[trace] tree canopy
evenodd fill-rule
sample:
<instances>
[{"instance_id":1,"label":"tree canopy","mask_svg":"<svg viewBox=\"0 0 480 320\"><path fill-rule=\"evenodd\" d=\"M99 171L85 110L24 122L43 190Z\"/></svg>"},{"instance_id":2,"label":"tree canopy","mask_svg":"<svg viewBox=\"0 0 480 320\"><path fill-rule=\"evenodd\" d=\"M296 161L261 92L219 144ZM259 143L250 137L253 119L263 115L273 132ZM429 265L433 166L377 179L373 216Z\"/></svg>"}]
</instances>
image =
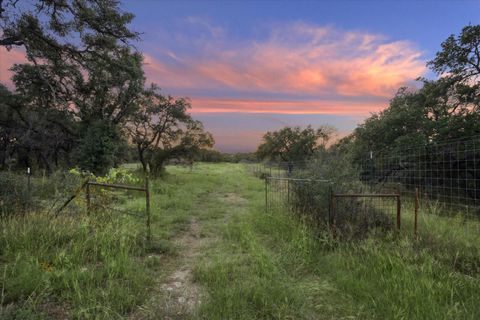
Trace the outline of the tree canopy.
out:
<instances>
[{"instance_id":1,"label":"tree canopy","mask_svg":"<svg viewBox=\"0 0 480 320\"><path fill-rule=\"evenodd\" d=\"M331 127L327 126L323 126L317 129L314 129L310 126L304 129L297 126L295 127L285 127L277 131L267 132L263 137L263 141L257 150L257 156L261 159L265 159L288 162L293 161L299 161L304 160L313 155L318 150L324 148L326 144L331 137L335 130Z\"/></svg>"},{"instance_id":2,"label":"tree canopy","mask_svg":"<svg viewBox=\"0 0 480 320\"><path fill-rule=\"evenodd\" d=\"M137 148L139 161L140 161L145 172L149 170L156 176L160 173L166 160L172 157L183 157L192 158L200 149L212 147L214 143L213 136L209 133L204 131L201 123L192 119L191 115L187 111L191 107L189 102L183 98L176 99L170 96L164 96L158 93L155 86L144 92L143 98L138 111L127 124L127 128L131 141Z\"/></svg>"},{"instance_id":3,"label":"tree canopy","mask_svg":"<svg viewBox=\"0 0 480 320\"><path fill-rule=\"evenodd\" d=\"M193 120L180 105L185 104L185 99L178 99L173 103L171 97L165 97L146 87L142 54L134 46L140 35L128 27L134 16L130 13L122 12L117 0L42 0L32 3L25 3L14 0L0 0L0 45L10 50L14 47L21 47L26 51L27 63L17 64L12 67L15 92L10 92L5 86L0 87L0 101L2 108L0 115L1 132L0 165L4 168L12 163L18 166L36 166L45 168L50 171L58 167L75 165L96 173L103 173L121 160L122 151L131 137L125 129L144 119L150 120L167 115L168 121L164 132L157 125L144 128L153 131L144 134L149 137L157 135L152 144L157 147L168 139L180 139L180 129L172 129L178 122L185 125L181 132L185 136L197 134L199 140L207 133L198 131L199 125L193 126ZM152 105L149 100L154 96L157 101ZM171 130L175 131L177 136L173 138ZM188 149L193 151L197 146Z\"/></svg>"},{"instance_id":4,"label":"tree canopy","mask_svg":"<svg viewBox=\"0 0 480 320\"><path fill-rule=\"evenodd\" d=\"M424 144L453 139L463 138L480 134L480 84L479 80L480 70L479 66L480 60L480 26L466 26L458 36L452 35L445 40L441 46L442 50L438 52L433 60L428 62L428 66L442 77L436 80L418 79L422 85L420 89L401 88L390 102L389 106L381 112L374 114L354 130L353 134L348 139L356 160L365 159L371 150L376 153L383 152L387 149L405 149Z\"/></svg>"}]
</instances>

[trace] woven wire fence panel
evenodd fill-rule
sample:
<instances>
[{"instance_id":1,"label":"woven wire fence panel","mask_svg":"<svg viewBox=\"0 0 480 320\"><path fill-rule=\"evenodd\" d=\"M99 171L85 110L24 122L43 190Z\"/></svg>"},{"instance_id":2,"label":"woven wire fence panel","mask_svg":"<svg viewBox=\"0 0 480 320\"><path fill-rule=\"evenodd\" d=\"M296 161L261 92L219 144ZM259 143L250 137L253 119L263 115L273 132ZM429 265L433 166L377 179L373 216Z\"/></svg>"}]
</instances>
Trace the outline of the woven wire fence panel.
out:
<instances>
[{"instance_id":1,"label":"woven wire fence panel","mask_svg":"<svg viewBox=\"0 0 480 320\"><path fill-rule=\"evenodd\" d=\"M318 224L328 222L329 212L329 199L331 191L331 185L330 181L324 180L300 179L293 178L267 177L265 180L265 191L266 211L273 212L283 210L306 217Z\"/></svg>"},{"instance_id":2,"label":"woven wire fence panel","mask_svg":"<svg viewBox=\"0 0 480 320\"><path fill-rule=\"evenodd\" d=\"M455 215L460 214L476 218L480 217L480 137L474 137L467 140L457 140L431 143L398 150L387 150L379 154L370 153L361 165L361 181L373 187L395 185L399 186L403 195L413 197L417 188L418 190L420 204L424 211L442 215Z\"/></svg>"},{"instance_id":3,"label":"woven wire fence panel","mask_svg":"<svg viewBox=\"0 0 480 320\"><path fill-rule=\"evenodd\" d=\"M399 206L399 195L395 193L389 193L389 189L378 189L366 186L360 189L357 183L334 184L328 180L301 179L295 178L265 177L265 204L267 212L288 212L301 216L317 226L333 226L338 234L348 238L363 238L373 229L385 232L396 228Z\"/></svg>"},{"instance_id":4,"label":"woven wire fence panel","mask_svg":"<svg viewBox=\"0 0 480 320\"><path fill-rule=\"evenodd\" d=\"M394 229L396 225L400 227L397 221L397 217L400 214L399 199L398 195L382 193L335 193L332 195L331 214L331 223L336 233L342 237L353 238L365 238L373 229L377 232L386 232Z\"/></svg>"},{"instance_id":5,"label":"woven wire fence panel","mask_svg":"<svg viewBox=\"0 0 480 320\"><path fill-rule=\"evenodd\" d=\"M252 173L256 176L264 178L265 177L277 177L279 178L294 177L300 172L301 172L307 168L310 161L307 160L303 161L276 162L263 162L251 164L249 166Z\"/></svg>"},{"instance_id":6,"label":"woven wire fence panel","mask_svg":"<svg viewBox=\"0 0 480 320\"><path fill-rule=\"evenodd\" d=\"M79 199L87 211L87 206L89 213L116 214L123 214L140 218L146 218L145 207L145 197L142 192L129 190L122 190L96 186L90 186L90 202L87 204L86 194Z\"/></svg>"},{"instance_id":7,"label":"woven wire fence panel","mask_svg":"<svg viewBox=\"0 0 480 320\"><path fill-rule=\"evenodd\" d=\"M49 176L43 175L33 175L29 176L26 172L16 172L4 171L0 173L0 216L4 216L18 214L30 211L52 211L54 207L62 203L78 186L81 182L81 178L67 173L57 172ZM73 207L68 209L73 213L76 212L78 208Z\"/></svg>"}]
</instances>

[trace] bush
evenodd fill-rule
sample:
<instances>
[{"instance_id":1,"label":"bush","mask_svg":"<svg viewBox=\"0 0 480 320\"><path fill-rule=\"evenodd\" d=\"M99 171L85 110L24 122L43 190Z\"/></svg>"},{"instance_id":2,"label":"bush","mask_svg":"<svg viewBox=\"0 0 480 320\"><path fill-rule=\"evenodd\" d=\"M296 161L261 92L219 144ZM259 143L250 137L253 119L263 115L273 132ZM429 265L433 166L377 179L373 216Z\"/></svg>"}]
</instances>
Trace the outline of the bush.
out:
<instances>
[{"instance_id":1,"label":"bush","mask_svg":"<svg viewBox=\"0 0 480 320\"><path fill-rule=\"evenodd\" d=\"M87 170L96 174L101 175L106 174L109 168L113 167L116 163L117 156L127 147L117 127L104 121L99 120L86 125L82 133L82 136L73 152L73 157L78 164L83 170Z\"/></svg>"},{"instance_id":2,"label":"bush","mask_svg":"<svg viewBox=\"0 0 480 320\"><path fill-rule=\"evenodd\" d=\"M368 193L372 192L360 182L357 171L351 164L346 154L341 153L334 150L318 152L315 158L301 169L293 171L294 177L309 180L299 181L291 180L290 185L290 205L294 212L307 218L317 226L325 229L330 223L332 209L331 193ZM365 238L372 229L378 229L383 232L393 229L394 216L389 214L393 207L377 199L373 201L360 198L348 198L341 201L335 201L336 223L337 234L343 238L354 239Z\"/></svg>"},{"instance_id":3,"label":"bush","mask_svg":"<svg viewBox=\"0 0 480 320\"><path fill-rule=\"evenodd\" d=\"M27 178L25 175L21 175L10 172L2 172L0 175L0 214L3 216L12 214L16 212L24 212L29 201Z\"/></svg>"},{"instance_id":4,"label":"bush","mask_svg":"<svg viewBox=\"0 0 480 320\"><path fill-rule=\"evenodd\" d=\"M15 172L5 171L0 173L0 215L5 216L5 215L20 214L26 211L32 211L48 209L52 207L55 203L59 202L74 191L81 184L81 177L72 174L67 172L58 171L48 176L31 175L30 180L30 191L28 187L28 178L26 174Z\"/></svg>"}]
</instances>

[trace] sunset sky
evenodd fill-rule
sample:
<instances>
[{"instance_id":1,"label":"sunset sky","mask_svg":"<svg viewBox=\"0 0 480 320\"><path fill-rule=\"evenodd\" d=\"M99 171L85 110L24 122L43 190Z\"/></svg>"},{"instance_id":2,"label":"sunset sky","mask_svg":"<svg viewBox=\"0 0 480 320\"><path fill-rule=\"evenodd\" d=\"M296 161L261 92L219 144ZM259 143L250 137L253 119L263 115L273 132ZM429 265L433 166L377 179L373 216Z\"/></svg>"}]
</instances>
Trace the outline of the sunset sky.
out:
<instances>
[{"instance_id":1,"label":"sunset sky","mask_svg":"<svg viewBox=\"0 0 480 320\"><path fill-rule=\"evenodd\" d=\"M440 48L440 43L452 33L458 34L464 25L480 23L480 1L300 1L192 1L146 1L125 1L121 7L137 15L131 28L142 33L142 41L136 45L144 54L147 80L158 84L164 93L191 98L193 117L204 122L206 129L214 134L217 149L228 152L254 151L265 131L279 129L286 125L310 125L332 124L343 135L349 132L372 112L378 111L387 106L389 100L401 85L415 86L414 79L420 76L436 77L426 69L425 64ZM7 70L13 63L22 59L22 53L17 50L7 51L0 49L0 82L9 83Z\"/></svg>"}]
</instances>

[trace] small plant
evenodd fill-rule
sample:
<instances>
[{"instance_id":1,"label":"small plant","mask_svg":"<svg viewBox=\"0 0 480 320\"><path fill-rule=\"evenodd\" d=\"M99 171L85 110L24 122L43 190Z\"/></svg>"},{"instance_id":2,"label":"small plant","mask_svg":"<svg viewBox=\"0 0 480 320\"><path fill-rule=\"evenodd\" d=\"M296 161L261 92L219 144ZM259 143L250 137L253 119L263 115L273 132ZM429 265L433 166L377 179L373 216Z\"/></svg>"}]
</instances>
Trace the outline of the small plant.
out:
<instances>
[{"instance_id":1,"label":"small plant","mask_svg":"<svg viewBox=\"0 0 480 320\"><path fill-rule=\"evenodd\" d=\"M131 185L138 184L140 180L135 174L126 168L119 167L121 168L111 168L105 176L96 176L92 173L87 171L81 171L77 168L73 168L69 170L69 173L75 176L80 177L83 179L87 179L91 182L110 184L120 184ZM104 210L115 202L121 202L125 199L118 195L118 191L106 188L98 187L90 187L89 193L93 204L93 209L100 209ZM85 206L85 197L76 197L75 203L80 206Z\"/></svg>"}]
</instances>

